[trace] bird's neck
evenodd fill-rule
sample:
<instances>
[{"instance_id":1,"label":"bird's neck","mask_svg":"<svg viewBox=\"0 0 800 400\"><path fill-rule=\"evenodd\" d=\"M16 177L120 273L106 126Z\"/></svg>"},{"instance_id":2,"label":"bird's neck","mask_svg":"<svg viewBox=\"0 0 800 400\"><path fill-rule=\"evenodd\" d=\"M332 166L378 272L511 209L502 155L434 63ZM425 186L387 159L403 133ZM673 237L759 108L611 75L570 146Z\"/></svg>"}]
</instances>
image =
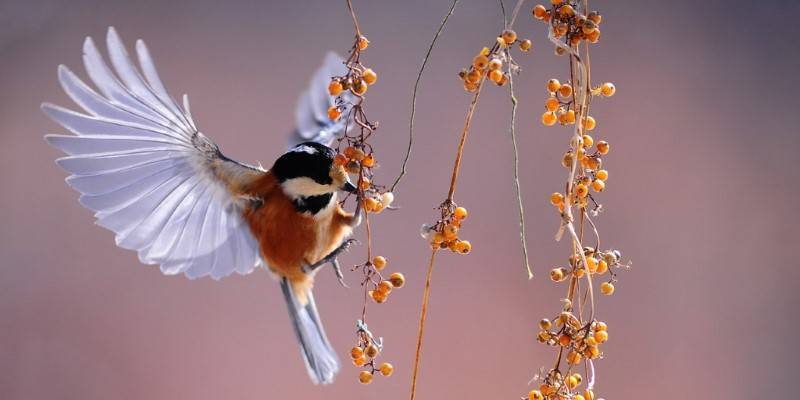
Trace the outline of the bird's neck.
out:
<instances>
[{"instance_id":1,"label":"bird's neck","mask_svg":"<svg viewBox=\"0 0 800 400\"><path fill-rule=\"evenodd\" d=\"M309 213L313 215L316 215L330 206L334 201L335 203L334 193L328 193L319 195L297 197L292 200L292 202L296 210L301 213Z\"/></svg>"}]
</instances>

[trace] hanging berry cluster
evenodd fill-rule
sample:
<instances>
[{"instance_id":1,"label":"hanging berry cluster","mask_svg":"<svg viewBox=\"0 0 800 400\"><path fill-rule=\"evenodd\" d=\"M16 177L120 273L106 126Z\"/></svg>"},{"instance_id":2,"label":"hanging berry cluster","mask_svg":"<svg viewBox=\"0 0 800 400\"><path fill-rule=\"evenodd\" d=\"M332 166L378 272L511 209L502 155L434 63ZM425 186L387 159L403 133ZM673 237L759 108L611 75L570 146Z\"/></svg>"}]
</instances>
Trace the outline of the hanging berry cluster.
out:
<instances>
[{"instance_id":1,"label":"hanging berry cluster","mask_svg":"<svg viewBox=\"0 0 800 400\"><path fill-rule=\"evenodd\" d=\"M555 192L550 197L550 202L558 211L561 221L556 241L566 232L571 236L571 252L566 266L553 268L549 273L553 282L569 282L562 308L553 320L545 318L539 322L538 342L557 348L556 365L536 376L542 383L524 398L530 400L557 399L594 400L595 371L593 361L602 357L601 345L609 339L608 326L595 318L594 278L602 278L599 291L605 295L613 295L617 278L616 269L630 266L621 262L621 254L617 249L600 250L600 235L592 218L598 215L602 208L595 197L606 188L609 172L603 168L603 157L609 153L610 146L607 141L594 139L588 132L596 130L597 120L588 114L593 97L613 97L617 88L610 82L592 88L589 58L589 44L599 42L601 15L596 11L589 11L588 0L551 0L550 6L536 5L533 10L533 17L548 24L548 37L556 47L556 55L568 55L570 63L569 80L564 83L552 78L545 84L548 95L540 122L547 126L572 126L569 149L561 158L561 164L566 168L568 176L563 192ZM582 245L587 229L591 233L595 243L594 247ZM579 371L580 367L588 378L585 384ZM585 291L580 289L585 277ZM588 310L583 309L588 301Z\"/></svg>"},{"instance_id":2,"label":"hanging berry cluster","mask_svg":"<svg viewBox=\"0 0 800 400\"><path fill-rule=\"evenodd\" d=\"M467 68L463 69L459 72L459 76L462 80L466 91L473 93L478 91L481 82L485 77L499 86L504 86L509 80L510 72L517 72L518 67L513 62L507 49L516 44L521 51L526 52L532 49L532 42L529 40L519 40L515 31L508 29L498 36L496 42L491 48L485 46L475 57L471 65ZM509 63L509 68L504 72L504 64Z\"/></svg>"},{"instance_id":3,"label":"hanging berry cluster","mask_svg":"<svg viewBox=\"0 0 800 400\"><path fill-rule=\"evenodd\" d=\"M361 285L364 292L364 299L361 318L356 321L357 345L351 350L352 362L358 367L363 368L359 376L359 381L364 384L370 384L376 372L388 377L393 371L392 365L385 362L378 365L376 359L383 349L383 340L374 338L366 323L367 307L370 298L377 303L384 303L393 289L402 287L406 281L401 273L393 273L385 280L381 272L388 265L384 256L373 256L372 233L370 223L370 213L379 213L390 207L395 196L383 186L374 184L374 169L378 166L372 145L368 141L378 127L378 123L369 121L364 110L365 94L370 86L377 82L377 74L370 68L365 67L361 62L361 53L367 49L370 42L361 32L351 1L346 1L353 20L356 33L355 40L345 64L347 71L345 75L332 77L328 87L329 94L336 98L335 105L329 108L328 117L332 120L346 118L344 136L338 139L334 163L344 167L347 172L358 176L356 200L364 212L367 240L367 248L366 261L352 268L362 272Z\"/></svg>"}]
</instances>

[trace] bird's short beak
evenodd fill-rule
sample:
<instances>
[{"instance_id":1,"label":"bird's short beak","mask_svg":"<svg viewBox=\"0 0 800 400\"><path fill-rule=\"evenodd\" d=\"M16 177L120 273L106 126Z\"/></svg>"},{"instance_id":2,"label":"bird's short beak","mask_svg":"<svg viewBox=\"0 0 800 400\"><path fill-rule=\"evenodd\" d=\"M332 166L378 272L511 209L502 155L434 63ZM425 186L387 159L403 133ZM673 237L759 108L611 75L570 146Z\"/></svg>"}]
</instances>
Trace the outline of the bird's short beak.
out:
<instances>
[{"instance_id":1,"label":"bird's short beak","mask_svg":"<svg viewBox=\"0 0 800 400\"><path fill-rule=\"evenodd\" d=\"M349 193L356 193L357 191L357 187L352 184L352 183L348 181L342 186L341 190L345 191Z\"/></svg>"}]
</instances>

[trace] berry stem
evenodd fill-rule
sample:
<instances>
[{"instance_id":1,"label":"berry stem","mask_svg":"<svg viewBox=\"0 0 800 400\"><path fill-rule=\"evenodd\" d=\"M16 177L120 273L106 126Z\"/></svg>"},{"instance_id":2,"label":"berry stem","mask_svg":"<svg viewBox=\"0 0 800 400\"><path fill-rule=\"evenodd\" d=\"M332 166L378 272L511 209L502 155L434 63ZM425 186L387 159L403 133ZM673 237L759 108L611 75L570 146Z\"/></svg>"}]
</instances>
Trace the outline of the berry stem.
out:
<instances>
[{"instance_id":1,"label":"berry stem","mask_svg":"<svg viewBox=\"0 0 800 400\"><path fill-rule=\"evenodd\" d=\"M428 303L429 303L431 282L432 274L435 262L434 263L437 250L433 249L431 253L430 261L428 266L426 279L421 308L420 319L418 329L418 333L412 377L411 387L410 400L414 400L416 395L416 385L420 362L420 356L424 332Z\"/></svg>"},{"instance_id":2,"label":"berry stem","mask_svg":"<svg viewBox=\"0 0 800 400\"><path fill-rule=\"evenodd\" d=\"M353 20L354 26L356 33L356 37L358 38L362 36L359 25L351 0L347 0L347 4Z\"/></svg>"},{"instance_id":3,"label":"berry stem","mask_svg":"<svg viewBox=\"0 0 800 400\"><path fill-rule=\"evenodd\" d=\"M465 123L459 143L454 164L453 172L452 173L450 186L447 198L447 202L452 202L455 193L458 175L460 168L464 147L476 106L486 78L484 74L478 84L478 88L473 97L469 107Z\"/></svg>"}]
</instances>

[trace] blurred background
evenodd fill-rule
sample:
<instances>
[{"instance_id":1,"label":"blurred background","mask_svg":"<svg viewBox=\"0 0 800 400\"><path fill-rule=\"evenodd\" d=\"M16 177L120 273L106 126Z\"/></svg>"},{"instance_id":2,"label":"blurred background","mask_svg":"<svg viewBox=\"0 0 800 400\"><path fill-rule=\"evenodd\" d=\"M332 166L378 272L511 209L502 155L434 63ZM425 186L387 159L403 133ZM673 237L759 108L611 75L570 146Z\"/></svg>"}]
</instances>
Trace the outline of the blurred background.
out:
<instances>
[{"instance_id":1,"label":"blurred background","mask_svg":"<svg viewBox=\"0 0 800 400\"><path fill-rule=\"evenodd\" d=\"M374 217L376 251L390 259L388 270L404 272L409 283L382 305L369 304L368 323L386 344L382 359L394 363L395 375L359 386L356 368L347 364L332 387L310 385L276 284L264 271L217 281L162 276L156 267L140 266L135 253L115 248L112 234L94 225L91 213L81 207L53 160L62 155L42 141L43 134L65 132L38 110L43 100L74 108L56 80L56 66L63 62L82 77L81 44L88 34L102 44L108 26L114 25L128 44L145 39L173 96L189 93L196 122L231 158L269 166L284 149L285 135L292 130L294 102L328 49L343 53L352 45L353 31L345 1L104 1L2 0L0 4L0 380L1 399L263 399L268 398L407 399L425 269L429 251L417 232L421 224L435 220L434 207L445 198L456 145L469 100L455 74L503 28L497 1L463 0L448 24L423 78L418 99L417 139L408 174L396 193L400 210ZM800 273L791 249L798 245L797 223L799 114L793 109L799 88L798 24L790 19L800 11L798 2L656 1L615 2L594 0L590 4L604 15L602 40L592 48L593 80L615 82L618 94L592 103L598 127L593 136L611 141L612 151L604 160L611 177L601 199L606 211L596 220L606 246L619 248L634 268L621 274L615 295L599 298L597 316L609 324L611 339L597 368L597 394L608 399L732 398L794 398L795 365ZM508 122L510 105L506 88L488 87L481 99L467 146L456 200L471 212L462 235L474 244L471 256L441 255L435 273L417 398L516 399L529 391L528 382L541 366L551 366L556 352L535 342L537 320L556 314L567 287L548 281L547 270L565 262L569 245L552 240L559 221L548 201L549 193L562 188L565 174L558 162L568 143L568 130L540 126L547 78L566 79L567 59L554 56L543 25L529 16L535 2L526 2L515 27L520 36L534 40L534 52L517 56L524 72L514 80L519 100L518 131L530 253L537 277L529 282L522 270ZM398 171L407 139L411 89L423 55L450 1L354 1L363 30L372 43L362 59L379 73L378 84L368 92L367 113L382 124L374 140L379 163L378 182L391 183ZM331 271L319 274L316 294L329 336L343 358L353 343L362 300L355 273L346 273L351 290L340 287ZM361 261L363 246L344 256L345 266Z\"/></svg>"}]
</instances>

